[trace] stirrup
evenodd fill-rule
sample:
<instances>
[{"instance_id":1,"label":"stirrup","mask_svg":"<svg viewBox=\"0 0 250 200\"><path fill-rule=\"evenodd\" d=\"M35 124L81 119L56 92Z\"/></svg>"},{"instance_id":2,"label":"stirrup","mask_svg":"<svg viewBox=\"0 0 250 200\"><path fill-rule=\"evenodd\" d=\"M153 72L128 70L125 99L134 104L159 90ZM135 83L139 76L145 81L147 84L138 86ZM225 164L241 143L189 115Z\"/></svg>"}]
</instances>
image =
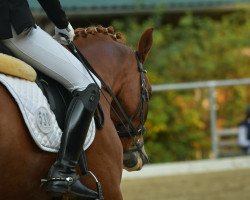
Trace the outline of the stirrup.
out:
<instances>
[{"instance_id":1,"label":"stirrup","mask_svg":"<svg viewBox=\"0 0 250 200\"><path fill-rule=\"evenodd\" d=\"M41 186L45 186L43 185L52 181L66 181L69 188L75 181L76 181L81 178L80 177L80 176L77 175L77 176L73 178L74 177L68 177L64 178L60 177L54 177L46 179L41 179ZM86 177L88 175L92 177L94 180L95 181L97 190L98 198L94 199L97 200L104 200L102 189L101 183L99 182L97 178L91 171L87 171ZM61 196L64 194L59 193L61 194L57 193ZM59 197L57 194L55 197Z\"/></svg>"},{"instance_id":2,"label":"stirrup","mask_svg":"<svg viewBox=\"0 0 250 200\"><path fill-rule=\"evenodd\" d=\"M96 176L90 171L88 171L87 174L89 175L95 180L96 184L97 191L98 195L98 199L95 200L104 200L104 198L102 192L102 188L101 184L98 180Z\"/></svg>"}]
</instances>

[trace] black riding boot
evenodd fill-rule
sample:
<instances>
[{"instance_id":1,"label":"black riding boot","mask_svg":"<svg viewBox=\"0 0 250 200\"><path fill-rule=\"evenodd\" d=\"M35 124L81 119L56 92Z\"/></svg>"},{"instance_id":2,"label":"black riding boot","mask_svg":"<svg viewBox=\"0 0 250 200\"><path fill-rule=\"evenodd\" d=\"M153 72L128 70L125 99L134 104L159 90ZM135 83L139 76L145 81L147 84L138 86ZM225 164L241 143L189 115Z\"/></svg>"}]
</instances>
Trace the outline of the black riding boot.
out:
<instances>
[{"instance_id":1,"label":"black riding boot","mask_svg":"<svg viewBox=\"0 0 250 200\"><path fill-rule=\"evenodd\" d=\"M92 198L97 198L98 196L96 192L89 189L80 182L80 177L76 173L76 166L78 162L89 127L93 115L99 101L99 88L94 84L90 84L85 90L80 92L76 92L70 104L66 115L66 119L64 132L62 136L60 149L58 154L58 158L51 168L48 175L48 181L46 189L48 192L59 193L69 193L74 194L78 196Z\"/></svg>"}]
</instances>

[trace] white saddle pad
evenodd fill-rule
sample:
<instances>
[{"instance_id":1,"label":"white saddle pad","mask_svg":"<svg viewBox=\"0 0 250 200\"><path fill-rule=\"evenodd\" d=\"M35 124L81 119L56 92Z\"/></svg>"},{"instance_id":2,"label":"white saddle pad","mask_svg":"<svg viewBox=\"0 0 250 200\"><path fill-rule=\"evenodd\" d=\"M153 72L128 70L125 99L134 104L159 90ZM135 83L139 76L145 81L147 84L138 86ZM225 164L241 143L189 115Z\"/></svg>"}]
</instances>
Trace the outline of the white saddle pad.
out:
<instances>
[{"instance_id":1,"label":"white saddle pad","mask_svg":"<svg viewBox=\"0 0 250 200\"><path fill-rule=\"evenodd\" d=\"M42 150L50 152L58 152L60 145L60 140L62 133L61 129L59 127L54 114L51 110L47 100L38 86L33 82L28 81L13 77L0 74L0 82L6 87L13 97L17 103L20 109L23 116L25 122L35 142ZM85 143L83 148L86 150L92 143L94 139L96 130L94 119L92 119Z\"/></svg>"}]
</instances>

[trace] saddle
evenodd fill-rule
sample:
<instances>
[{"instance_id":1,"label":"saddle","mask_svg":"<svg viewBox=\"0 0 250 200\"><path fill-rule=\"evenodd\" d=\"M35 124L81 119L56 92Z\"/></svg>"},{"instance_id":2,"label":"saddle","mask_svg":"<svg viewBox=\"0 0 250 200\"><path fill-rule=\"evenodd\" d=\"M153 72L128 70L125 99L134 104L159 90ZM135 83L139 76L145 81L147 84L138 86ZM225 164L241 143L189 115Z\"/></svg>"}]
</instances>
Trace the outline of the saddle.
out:
<instances>
[{"instance_id":1,"label":"saddle","mask_svg":"<svg viewBox=\"0 0 250 200\"><path fill-rule=\"evenodd\" d=\"M50 109L54 112L57 121L60 128L63 129L67 109L71 99L72 99L72 94L57 81L36 70L32 67L26 63L16 58L10 50L6 47L0 43L0 73L8 75L35 82L42 91L44 95L47 99L49 103ZM95 116L94 115L95 123L97 128L102 128L104 123L104 115L101 107L99 103Z\"/></svg>"}]
</instances>

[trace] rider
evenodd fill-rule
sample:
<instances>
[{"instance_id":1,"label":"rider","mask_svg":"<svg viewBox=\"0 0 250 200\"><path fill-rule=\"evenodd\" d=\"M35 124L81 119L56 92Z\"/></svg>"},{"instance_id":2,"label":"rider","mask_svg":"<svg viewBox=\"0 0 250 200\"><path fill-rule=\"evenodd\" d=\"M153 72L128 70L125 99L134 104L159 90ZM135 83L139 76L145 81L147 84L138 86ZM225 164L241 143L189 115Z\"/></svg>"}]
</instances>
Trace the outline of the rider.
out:
<instances>
[{"instance_id":1,"label":"rider","mask_svg":"<svg viewBox=\"0 0 250 200\"><path fill-rule=\"evenodd\" d=\"M0 0L0 41L12 51L15 56L25 61L40 71L61 83L66 88L71 92L73 96L66 114L65 126L61 140L61 144L57 159L50 169L48 176L46 190L53 193L71 193L79 196L93 198L97 198L97 193L83 185L79 177L76 173L76 168L91 120L100 98L100 90L101 82L93 75L95 82L91 77L86 70L82 63L60 44L38 26L34 22L27 0ZM72 41L74 37L74 31L60 4L59 0L38 0L44 10L49 18L55 25L55 38L61 42L66 41L61 34L65 35Z\"/></svg>"}]
</instances>

